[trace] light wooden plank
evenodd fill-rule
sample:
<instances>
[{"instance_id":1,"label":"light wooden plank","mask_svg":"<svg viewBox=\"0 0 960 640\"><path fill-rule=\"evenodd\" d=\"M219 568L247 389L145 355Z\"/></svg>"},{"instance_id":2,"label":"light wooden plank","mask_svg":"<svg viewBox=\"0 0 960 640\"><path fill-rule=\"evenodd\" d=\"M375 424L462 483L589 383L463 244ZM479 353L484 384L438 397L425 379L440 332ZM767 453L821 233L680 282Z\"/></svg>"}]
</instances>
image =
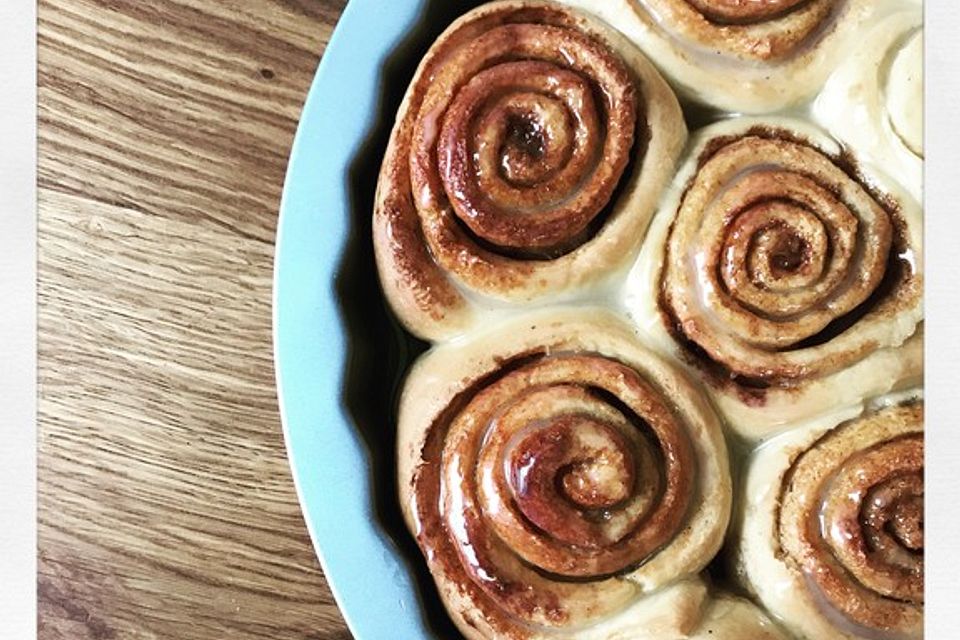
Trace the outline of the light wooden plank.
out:
<instances>
[{"instance_id":1,"label":"light wooden plank","mask_svg":"<svg viewBox=\"0 0 960 640\"><path fill-rule=\"evenodd\" d=\"M41 638L284 638L341 640L350 637L325 584L300 515L284 451L273 377L270 305L274 231L286 159L303 99L343 1L81 0L45 0L40 3L39 278L40 437L39 448L39 602Z\"/></svg>"}]
</instances>

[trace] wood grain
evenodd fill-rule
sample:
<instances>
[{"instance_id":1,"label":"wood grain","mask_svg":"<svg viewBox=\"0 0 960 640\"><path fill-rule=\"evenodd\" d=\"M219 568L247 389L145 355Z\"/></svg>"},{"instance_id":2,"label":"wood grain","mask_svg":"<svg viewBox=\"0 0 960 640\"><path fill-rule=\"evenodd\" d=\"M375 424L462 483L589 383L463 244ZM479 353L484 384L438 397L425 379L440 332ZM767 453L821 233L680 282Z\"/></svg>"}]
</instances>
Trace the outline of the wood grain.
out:
<instances>
[{"instance_id":1,"label":"wood grain","mask_svg":"<svg viewBox=\"0 0 960 640\"><path fill-rule=\"evenodd\" d=\"M342 639L350 637L326 586L303 524L287 465L277 409L271 346L271 284L274 234L286 160L304 96L344 0L42 0L39 5L39 360L40 364L39 523L39 636L44 639L163 638L209 640L253 638Z\"/></svg>"}]
</instances>

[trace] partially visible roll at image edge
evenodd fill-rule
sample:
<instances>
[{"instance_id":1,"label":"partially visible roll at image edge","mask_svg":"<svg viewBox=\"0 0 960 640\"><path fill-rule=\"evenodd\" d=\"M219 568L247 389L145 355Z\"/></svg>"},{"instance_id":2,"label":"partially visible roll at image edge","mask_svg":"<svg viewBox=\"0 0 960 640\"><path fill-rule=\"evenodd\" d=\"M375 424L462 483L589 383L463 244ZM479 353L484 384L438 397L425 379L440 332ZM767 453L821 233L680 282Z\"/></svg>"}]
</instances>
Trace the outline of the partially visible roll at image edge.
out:
<instances>
[{"instance_id":1,"label":"partially visible roll at image edge","mask_svg":"<svg viewBox=\"0 0 960 640\"><path fill-rule=\"evenodd\" d=\"M858 29L875 13L876 3L869 0L785 0L781 2L726 2L714 0L560 0L566 4L589 11L619 29L645 52L683 97L720 110L749 114L769 113L791 108L813 97L820 90L839 58L845 56L853 46Z\"/></svg>"},{"instance_id":2,"label":"partially visible roll at image edge","mask_svg":"<svg viewBox=\"0 0 960 640\"><path fill-rule=\"evenodd\" d=\"M858 640L864 638L921 638L923 634L923 404L921 392L914 390L892 395L818 419L773 440L756 450L747 463L746 480L740 490L742 504L736 518L735 571L749 591L796 635L811 640Z\"/></svg>"}]
</instances>

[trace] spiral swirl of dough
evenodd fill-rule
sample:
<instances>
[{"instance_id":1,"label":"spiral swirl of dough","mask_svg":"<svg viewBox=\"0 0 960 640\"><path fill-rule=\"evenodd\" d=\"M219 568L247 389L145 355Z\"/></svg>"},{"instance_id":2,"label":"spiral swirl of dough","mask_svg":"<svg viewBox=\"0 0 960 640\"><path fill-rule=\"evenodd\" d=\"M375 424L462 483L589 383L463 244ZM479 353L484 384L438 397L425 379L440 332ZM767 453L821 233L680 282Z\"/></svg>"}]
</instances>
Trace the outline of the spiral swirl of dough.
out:
<instances>
[{"instance_id":1,"label":"spiral swirl of dough","mask_svg":"<svg viewBox=\"0 0 960 640\"><path fill-rule=\"evenodd\" d=\"M545 2L495 2L468 13L443 33L424 58L401 107L380 175L374 219L374 239L378 265L386 296L405 326L422 337L444 340L473 326L475 306L506 305L553 297L576 296L583 287L606 279L637 252L644 229L687 135L680 108L671 90L644 57L617 32L574 10Z\"/></svg>"},{"instance_id":2,"label":"spiral swirl of dough","mask_svg":"<svg viewBox=\"0 0 960 640\"><path fill-rule=\"evenodd\" d=\"M913 400L874 409L825 430L822 424L804 428L756 454L757 459L751 463L748 487L765 483L769 486L747 509L740 561L750 585L764 603L798 633L811 639L856 638L921 638L923 614L924 481L923 401ZM800 595L783 598L787 584L795 586Z\"/></svg>"},{"instance_id":3,"label":"spiral swirl of dough","mask_svg":"<svg viewBox=\"0 0 960 640\"><path fill-rule=\"evenodd\" d=\"M682 94L696 101L728 111L747 113L767 113L797 104L813 96L823 85L839 58L850 49L852 37L877 8L871 0L561 0L566 4L590 11L618 28L641 47Z\"/></svg>"},{"instance_id":4,"label":"spiral swirl of dough","mask_svg":"<svg viewBox=\"0 0 960 640\"><path fill-rule=\"evenodd\" d=\"M813 105L813 114L834 136L855 148L859 154L906 187L917 200L922 199L923 165L923 19L921 10L897 12L883 19L864 36L864 43L837 67Z\"/></svg>"},{"instance_id":5,"label":"spiral swirl of dough","mask_svg":"<svg viewBox=\"0 0 960 640\"><path fill-rule=\"evenodd\" d=\"M706 594L697 575L720 547L730 511L730 482L726 451L719 425L701 396L668 365L639 346L623 322L603 310L555 310L518 319L468 343L440 346L418 363L407 382L401 404L399 450L401 501L453 620L472 638L618 637L614 630L639 637L663 637L647 629L663 628L667 634L718 634L724 626L710 627ZM775 637L776 630L744 601L734 604L761 637Z\"/></svg>"},{"instance_id":6,"label":"spiral swirl of dough","mask_svg":"<svg viewBox=\"0 0 960 640\"><path fill-rule=\"evenodd\" d=\"M767 435L787 423L888 390L919 375L922 278L921 241L918 206L894 185L884 194L860 175L855 159L841 153L837 144L815 128L791 119L739 119L713 124L702 131L650 231L628 286L628 303L634 317L705 376L732 427L752 437ZM911 338L916 344L900 349Z\"/></svg>"}]
</instances>

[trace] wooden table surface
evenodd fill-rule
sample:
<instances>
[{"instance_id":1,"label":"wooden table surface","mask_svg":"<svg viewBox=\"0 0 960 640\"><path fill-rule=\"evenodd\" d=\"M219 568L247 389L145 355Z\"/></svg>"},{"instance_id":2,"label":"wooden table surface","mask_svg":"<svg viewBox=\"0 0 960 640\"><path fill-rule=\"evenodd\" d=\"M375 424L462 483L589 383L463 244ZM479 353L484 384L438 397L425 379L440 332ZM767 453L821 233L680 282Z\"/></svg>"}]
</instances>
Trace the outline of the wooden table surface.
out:
<instances>
[{"instance_id":1,"label":"wooden table surface","mask_svg":"<svg viewBox=\"0 0 960 640\"><path fill-rule=\"evenodd\" d=\"M279 200L288 154L306 90L345 0L41 0L39 4L39 356L40 360L39 525L39 626L41 639L344 639L350 637L325 583L302 520L286 460L275 391L271 339L272 258Z\"/></svg>"}]
</instances>

